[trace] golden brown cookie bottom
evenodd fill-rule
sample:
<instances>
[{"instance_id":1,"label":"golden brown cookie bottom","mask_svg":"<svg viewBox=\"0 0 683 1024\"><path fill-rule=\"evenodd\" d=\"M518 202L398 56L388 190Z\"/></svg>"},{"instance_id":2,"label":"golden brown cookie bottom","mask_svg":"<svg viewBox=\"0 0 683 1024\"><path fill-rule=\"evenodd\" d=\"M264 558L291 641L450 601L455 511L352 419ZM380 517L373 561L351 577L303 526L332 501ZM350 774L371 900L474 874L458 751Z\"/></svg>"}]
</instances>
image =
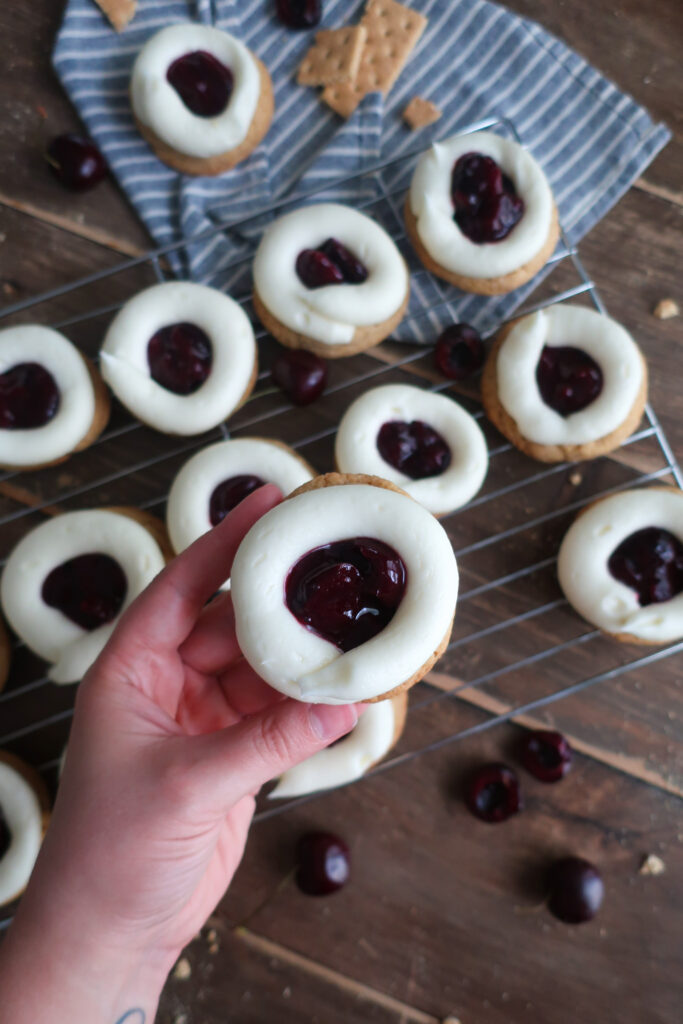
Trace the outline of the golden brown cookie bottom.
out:
<instances>
[{"instance_id":1,"label":"golden brown cookie bottom","mask_svg":"<svg viewBox=\"0 0 683 1024\"><path fill-rule=\"evenodd\" d=\"M50 802L47 789L41 777L34 768L15 755L7 751L0 750L0 762L6 764L17 772L22 777L35 793L41 809L42 831L43 839L46 834L50 818ZM13 902L21 896L24 890L23 889L13 895L13 896L5 905Z\"/></svg>"}]
</instances>

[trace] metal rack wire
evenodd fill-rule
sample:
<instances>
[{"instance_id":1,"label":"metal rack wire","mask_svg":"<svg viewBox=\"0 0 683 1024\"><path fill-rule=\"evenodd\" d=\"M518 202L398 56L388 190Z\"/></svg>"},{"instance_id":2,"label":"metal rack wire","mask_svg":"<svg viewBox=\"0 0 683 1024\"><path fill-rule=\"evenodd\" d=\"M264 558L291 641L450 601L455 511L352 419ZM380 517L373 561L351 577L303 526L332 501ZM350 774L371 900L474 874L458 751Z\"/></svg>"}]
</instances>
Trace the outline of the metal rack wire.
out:
<instances>
[{"instance_id":1,"label":"metal rack wire","mask_svg":"<svg viewBox=\"0 0 683 1024\"><path fill-rule=\"evenodd\" d=\"M505 544L525 532L543 528L606 494L628 487L668 478L683 488L683 478L654 410L647 405L644 425L624 443L626 448L650 441L662 465L572 501L534 509L519 522L502 528L494 513L499 502L530 494L544 482L560 481L570 468L567 463L544 466L522 460L531 471L503 483L478 495L466 508L443 519L445 525L472 510L483 510L480 519L491 520L483 536L455 549L459 559L486 551L499 560L491 575L460 593L458 609L550 570L555 566L555 550L512 571L506 563ZM166 439L164 449L149 457L129 462L117 469L0 516L0 528L21 521L52 506L92 499L102 489L153 467L172 468L174 460L230 434L274 424L293 409L287 401L272 401L273 390L259 386L240 416L201 438ZM518 716L535 712L594 685L657 662L683 650L683 641L634 658L631 650L622 646L618 665L561 682L548 692L527 700L513 701L502 711L468 727L413 748L403 749L367 774L389 771L419 756ZM195 238L177 241L0 310L0 321L50 302L133 268L152 267L157 280L166 280L164 259L192 244L228 231L232 234L266 215L320 196L322 188L280 199L258 215L238 222L222 221ZM545 665L556 657L596 643L611 644L592 628L564 639L557 636L537 650L438 691L423 683L411 693L411 717L437 703L463 696L463 692L498 684L515 673ZM374 195L355 204L360 209L372 209L400 244L407 245L398 204L405 192L405 183L386 185L385 173L409 169L420 154L420 148L374 164L327 185L324 191L364 178L375 182ZM40 694L51 685L44 675L8 688L0 697L0 723L7 708L28 696L27 712L4 734L0 724L0 748L25 742L41 730L66 729L73 712L71 705L41 715ZM362 358L363 369L331 385L326 392L328 402L336 395L351 395L355 387L374 384L391 373L421 372L412 383L426 379L424 347L413 347L385 362L369 355ZM445 657L494 636L498 637L564 610L567 603L556 588L553 597L482 627L469 629L451 641ZM524 308L526 313L585 294L599 312L607 311L576 250L562 233L562 241L548 265L570 263L580 283ZM436 315L450 313L456 292L435 281L422 267L414 266L413 279L429 277L434 299L409 311L406 323L427 319L433 334ZM114 303L83 311L52 324L61 330L113 314L122 303ZM146 430L139 422L132 420L107 430L90 450ZM288 443L297 450L330 441L337 428L329 423ZM466 132L497 127L521 142L513 123L493 117L462 129ZM519 457L514 448L498 438L489 450L492 466ZM263 820L320 795L316 794L261 809L256 818ZM140 507L157 512L164 506L167 490L140 502ZM38 766L47 775L54 770L60 758L53 756ZM252 255L242 253L227 265L236 268L247 264ZM452 382L429 383L429 389L438 392L452 388ZM272 399L266 411L250 412L267 395ZM248 307L252 295L244 293L237 301ZM501 324L492 322L483 333L492 335ZM483 421L483 412L474 402L473 414ZM0 483L9 483L16 474L4 473ZM268 377L267 369L258 375L261 386ZM257 329L256 338L263 338L267 332Z\"/></svg>"}]
</instances>

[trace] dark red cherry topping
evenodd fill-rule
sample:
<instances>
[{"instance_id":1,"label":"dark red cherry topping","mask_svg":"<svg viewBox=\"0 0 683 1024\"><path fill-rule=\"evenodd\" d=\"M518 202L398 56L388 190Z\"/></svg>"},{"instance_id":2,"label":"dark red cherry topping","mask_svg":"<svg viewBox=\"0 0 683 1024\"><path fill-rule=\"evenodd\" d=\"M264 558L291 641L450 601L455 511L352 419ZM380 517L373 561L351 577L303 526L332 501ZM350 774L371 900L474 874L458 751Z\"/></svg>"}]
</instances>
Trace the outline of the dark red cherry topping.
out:
<instances>
[{"instance_id":1,"label":"dark red cherry topping","mask_svg":"<svg viewBox=\"0 0 683 1024\"><path fill-rule=\"evenodd\" d=\"M96 145L90 138L69 133L55 137L48 145L46 156L50 169L57 180L71 190L80 192L89 190L99 183L107 174L107 166L103 157Z\"/></svg>"},{"instance_id":2,"label":"dark red cherry topping","mask_svg":"<svg viewBox=\"0 0 683 1024\"><path fill-rule=\"evenodd\" d=\"M334 238L329 238L317 248L304 250L297 256L296 267L297 275L305 286L310 289L342 283L353 284L363 283L368 278L368 271L364 264L359 260L344 246Z\"/></svg>"},{"instance_id":3,"label":"dark red cherry topping","mask_svg":"<svg viewBox=\"0 0 683 1024\"><path fill-rule=\"evenodd\" d=\"M89 631L112 621L120 611L127 593L127 582L125 574L117 561L110 556L100 553L80 555L68 560L55 567L44 580L42 588L42 598L47 605L61 611L65 616L85 630Z\"/></svg>"},{"instance_id":4,"label":"dark red cherry topping","mask_svg":"<svg viewBox=\"0 0 683 1024\"><path fill-rule=\"evenodd\" d=\"M191 323L179 323L164 327L155 333L148 344L147 355L151 376L162 387L177 394L186 395L194 393L203 384L210 374L212 362L212 349L210 339L201 328Z\"/></svg>"},{"instance_id":5,"label":"dark red cherry topping","mask_svg":"<svg viewBox=\"0 0 683 1024\"><path fill-rule=\"evenodd\" d=\"M630 534L614 551L608 559L608 568L612 576L636 592L641 607L670 600L683 591L683 545L677 537L665 529L654 527L648 527Z\"/></svg>"},{"instance_id":6,"label":"dark red cherry topping","mask_svg":"<svg viewBox=\"0 0 683 1024\"><path fill-rule=\"evenodd\" d=\"M435 363L438 369L445 377L455 380L463 380L480 370L485 360L485 347L478 332L467 323L458 323L447 328L442 332L437 341L434 352Z\"/></svg>"},{"instance_id":7,"label":"dark red cherry topping","mask_svg":"<svg viewBox=\"0 0 683 1024\"><path fill-rule=\"evenodd\" d=\"M307 405L316 400L323 392L327 381L327 363L315 354L302 349L294 350L282 350L274 360L271 370L273 380L294 404L300 406Z\"/></svg>"},{"instance_id":8,"label":"dark red cherry topping","mask_svg":"<svg viewBox=\"0 0 683 1024\"><path fill-rule=\"evenodd\" d=\"M600 395L603 385L603 375L599 364L586 352L578 348L567 346L544 346L536 371L536 378L543 401L562 416L567 417L587 407Z\"/></svg>"},{"instance_id":9,"label":"dark red cherry topping","mask_svg":"<svg viewBox=\"0 0 683 1024\"><path fill-rule=\"evenodd\" d=\"M255 490L264 485L264 482L259 476L245 474L232 477L220 482L212 493L209 502L209 518L212 526L215 526L223 520L227 514Z\"/></svg>"},{"instance_id":10,"label":"dark red cherry topping","mask_svg":"<svg viewBox=\"0 0 683 1024\"><path fill-rule=\"evenodd\" d=\"M507 237L524 214L524 202L517 194L514 184L491 157L475 152L470 152L459 158L453 168L451 182L451 195L455 210L454 219L464 234L474 243L491 243L500 241Z\"/></svg>"},{"instance_id":11,"label":"dark red cherry topping","mask_svg":"<svg viewBox=\"0 0 683 1024\"><path fill-rule=\"evenodd\" d=\"M335 835L322 832L313 832L302 835L298 843L297 854L298 864L296 879L297 885L304 894L318 896L331 894L339 890L348 882L350 874L350 851L345 842Z\"/></svg>"},{"instance_id":12,"label":"dark red cherry topping","mask_svg":"<svg viewBox=\"0 0 683 1024\"><path fill-rule=\"evenodd\" d=\"M0 860L3 858L9 849L12 840L12 836L6 821L2 808L0 806Z\"/></svg>"},{"instance_id":13,"label":"dark red cherry topping","mask_svg":"<svg viewBox=\"0 0 683 1024\"><path fill-rule=\"evenodd\" d=\"M541 781L550 783L558 781L564 777L570 770L573 758L572 751L565 737L558 732L547 730L536 730L525 735L522 741L520 752L522 763L528 771Z\"/></svg>"},{"instance_id":14,"label":"dark red cherry topping","mask_svg":"<svg viewBox=\"0 0 683 1024\"><path fill-rule=\"evenodd\" d=\"M19 363L0 375L0 429L10 430L39 428L51 421L58 411L60 400L60 394L54 378L42 365L35 363Z\"/></svg>"},{"instance_id":15,"label":"dark red cherry topping","mask_svg":"<svg viewBox=\"0 0 683 1024\"><path fill-rule=\"evenodd\" d=\"M316 548L306 554L290 569L285 582L285 604L300 623L344 652L354 649L379 633L393 618L405 591L407 570L399 554L388 545L374 538L361 537L342 540Z\"/></svg>"},{"instance_id":16,"label":"dark red cherry topping","mask_svg":"<svg viewBox=\"0 0 683 1024\"><path fill-rule=\"evenodd\" d=\"M481 820L490 823L501 823L519 811L523 805L519 785L516 774L504 764L492 763L480 768L470 779L465 795L466 804L471 812Z\"/></svg>"},{"instance_id":17,"label":"dark red cherry topping","mask_svg":"<svg viewBox=\"0 0 683 1024\"><path fill-rule=\"evenodd\" d=\"M438 476L448 468L451 462L451 450L442 436L426 423L417 420L409 423L402 421L390 421L383 424L377 436L376 444L381 457L392 466L414 480Z\"/></svg>"},{"instance_id":18,"label":"dark red cherry topping","mask_svg":"<svg viewBox=\"0 0 683 1024\"><path fill-rule=\"evenodd\" d=\"M233 91L234 79L233 72L208 52L200 50L188 53L178 58L169 66L166 76L167 80L176 91L187 108L197 116L208 118L220 115L227 106Z\"/></svg>"},{"instance_id":19,"label":"dark red cherry topping","mask_svg":"<svg viewBox=\"0 0 683 1024\"><path fill-rule=\"evenodd\" d=\"M279 20L286 26L293 29L305 29L315 27L320 23L322 10L321 0L276 0L276 9Z\"/></svg>"},{"instance_id":20,"label":"dark red cherry topping","mask_svg":"<svg viewBox=\"0 0 683 1024\"><path fill-rule=\"evenodd\" d=\"M591 920L597 913L603 901L604 893L604 886L600 872L589 862L581 858L570 856L557 861L551 866L548 881L548 906L553 915L565 923L576 924Z\"/></svg>"}]
</instances>

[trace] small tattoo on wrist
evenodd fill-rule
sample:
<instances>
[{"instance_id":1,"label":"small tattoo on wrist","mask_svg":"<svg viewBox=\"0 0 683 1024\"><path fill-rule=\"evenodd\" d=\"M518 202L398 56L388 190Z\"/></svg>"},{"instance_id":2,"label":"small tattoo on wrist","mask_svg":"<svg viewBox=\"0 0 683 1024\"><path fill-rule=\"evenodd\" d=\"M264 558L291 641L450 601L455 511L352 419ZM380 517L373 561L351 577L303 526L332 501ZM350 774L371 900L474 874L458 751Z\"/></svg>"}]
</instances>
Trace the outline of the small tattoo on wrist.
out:
<instances>
[{"instance_id":1,"label":"small tattoo on wrist","mask_svg":"<svg viewBox=\"0 0 683 1024\"><path fill-rule=\"evenodd\" d=\"M140 1008L132 1008L124 1013L114 1024L145 1024L146 1018L145 1012Z\"/></svg>"}]
</instances>

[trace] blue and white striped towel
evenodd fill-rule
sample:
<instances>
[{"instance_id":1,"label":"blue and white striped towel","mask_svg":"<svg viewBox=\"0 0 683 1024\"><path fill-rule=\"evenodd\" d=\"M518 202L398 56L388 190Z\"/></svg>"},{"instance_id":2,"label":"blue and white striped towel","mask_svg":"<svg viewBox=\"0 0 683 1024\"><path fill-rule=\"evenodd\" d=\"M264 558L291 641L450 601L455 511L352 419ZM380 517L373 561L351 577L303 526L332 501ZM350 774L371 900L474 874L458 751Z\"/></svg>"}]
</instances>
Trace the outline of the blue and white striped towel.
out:
<instances>
[{"instance_id":1,"label":"blue and white striped towel","mask_svg":"<svg viewBox=\"0 0 683 1024\"><path fill-rule=\"evenodd\" d=\"M274 18L274 0L139 0L137 16L120 36L116 34L91 0L70 0L54 51L54 67L80 115L155 240L161 244L192 237L217 223L259 213L281 195L328 187L326 197L359 204L376 196L377 183L363 178L329 190L330 183L379 160L400 155L483 119L506 118L547 171L570 242L575 243L606 213L667 142L667 127L654 124L646 111L547 31L487 0L409 0L430 22L407 66L386 101L378 93L367 97L350 120L344 123L320 101L315 91L295 85L295 71L312 38L311 33L289 32ZM210 23L235 34L265 62L275 83L276 113L271 130L258 150L238 168L218 178L187 178L160 164L136 131L129 109L128 84L133 60L146 39L164 25L189 19ZM177 273L239 294L248 284L248 269L229 265L245 250L245 238L220 232L208 241L189 246L173 263ZM411 321L402 329L404 338L429 341L441 319L463 319L485 329L509 315L531 289L531 284L508 296L490 299L449 291L438 315ZM408 100L417 94L432 100L444 111L440 122L418 134L407 131L399 117ZM325 0L323 27L336 27L359 19L365 0ZM396 194L395 209L399 210L412 167L405 164L384 173L384 187ZM413 300L415 312L441 300L440 285L421 274Z\"/></svg>"}]
</instances>

